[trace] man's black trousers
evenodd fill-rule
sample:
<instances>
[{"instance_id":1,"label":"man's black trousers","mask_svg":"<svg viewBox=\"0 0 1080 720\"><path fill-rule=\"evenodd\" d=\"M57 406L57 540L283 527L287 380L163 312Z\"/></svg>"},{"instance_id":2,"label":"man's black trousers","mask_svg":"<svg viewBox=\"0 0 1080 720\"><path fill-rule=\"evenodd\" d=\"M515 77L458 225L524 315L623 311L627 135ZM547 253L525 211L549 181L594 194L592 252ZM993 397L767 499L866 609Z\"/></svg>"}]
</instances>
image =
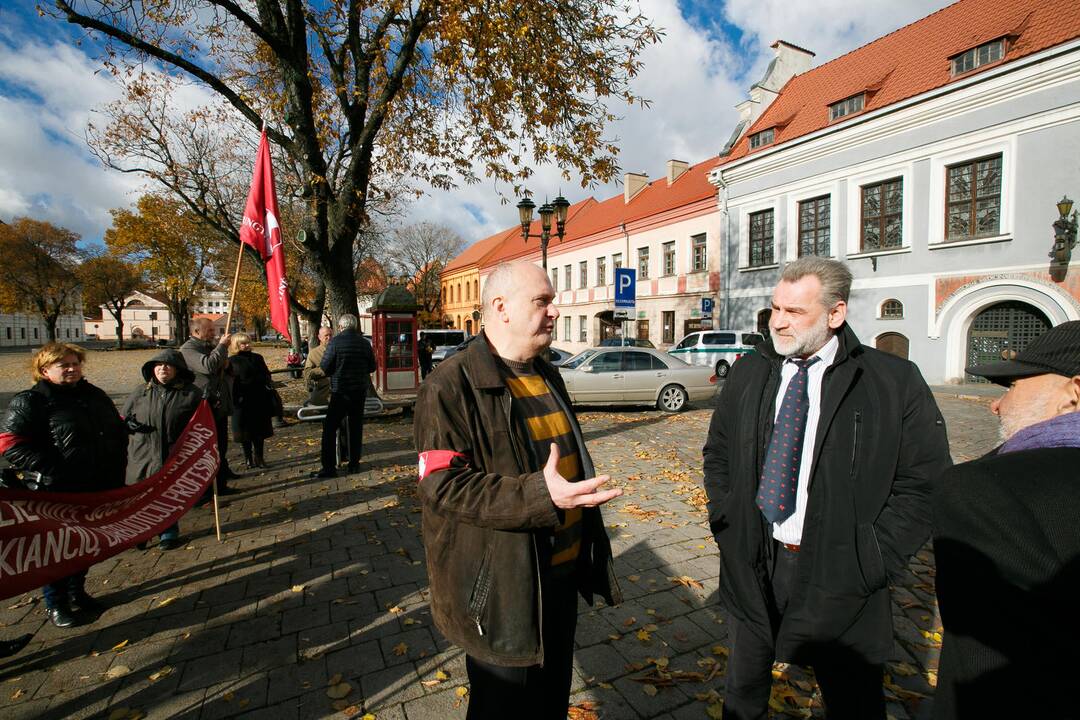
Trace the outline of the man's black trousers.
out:
<instances>
[{"instance_id":1,"label":"man's black trousers","mask_svg":"<svg viewBox=\"0 0 1080 720\"><path fill-rule=\"evenodd\" d=\"M775 656L774 643L763 639L749 627L731 617L729 626L730 658L727 670L727 683L722 717L726 720L766 720L773 677L771 671ZM882 684L883 668L844 654L840 651L832 652L823 649L813 668L821 691L828 720L884 720L886 716ZM796 575L798 554L776 542L776 553L771 580L773 610L779 619L786 610Z\"/></svg>"},{"instance_id":2,"label":"man's black trousers","mask_svg":"<svg viewBox=\"0 0 1080 720\"><path fill-rule=\"evenodd\" d=\"M344 418L348 417L348 462L351 467L358 464L362 455L363 420L367 389L332 392L326 415L323 421L321 445L321 463L323 471L330 472L336 469L335 444L338 430Z\"/></svg>"},{"instance_id":3,"label":"man's black trousers","mask_svg":"<svg viewBox=\"0 0 1080 720\"><path fill-rule=\"evenodd\" d=\"M543 600L543 630L544 664L522 667L496 666L466 655L466 667L471 686L466 720L501 720L511 717L522 720L566 720L569 702L578 604L575 583L568 581L545 584Z\"/></svg>"}]
</instances>

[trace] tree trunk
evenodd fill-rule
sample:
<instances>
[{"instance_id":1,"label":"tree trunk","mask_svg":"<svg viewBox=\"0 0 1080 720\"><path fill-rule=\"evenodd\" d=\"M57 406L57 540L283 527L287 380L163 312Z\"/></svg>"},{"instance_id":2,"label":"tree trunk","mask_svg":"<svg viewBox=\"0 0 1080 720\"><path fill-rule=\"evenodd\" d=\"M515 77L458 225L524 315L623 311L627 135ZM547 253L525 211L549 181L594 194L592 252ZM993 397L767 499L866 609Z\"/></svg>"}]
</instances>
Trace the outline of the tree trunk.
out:
<instances>
[{"instance_id":1,"label":"tree trunk","mask_svg":"<svg viewBox=\"0 0 1080 720\"><path fill-rule=\"evenodd\" d=\"M299 354L301 349L301 336L299 319L297 313L290 311L288 319L288 323L291 339L291 347L293 351Z\"/></svg>"},{"instance_id":2,"label":"tree trunk","mask_svg":"<svg viewBox=\"0 0 1080 720\"><path fill-rule=\"evenodd\" d=\"M123 349L123 329L124 325L121 319L116 319L117 345L119 349Z\"/></svg>"}]
</instances>

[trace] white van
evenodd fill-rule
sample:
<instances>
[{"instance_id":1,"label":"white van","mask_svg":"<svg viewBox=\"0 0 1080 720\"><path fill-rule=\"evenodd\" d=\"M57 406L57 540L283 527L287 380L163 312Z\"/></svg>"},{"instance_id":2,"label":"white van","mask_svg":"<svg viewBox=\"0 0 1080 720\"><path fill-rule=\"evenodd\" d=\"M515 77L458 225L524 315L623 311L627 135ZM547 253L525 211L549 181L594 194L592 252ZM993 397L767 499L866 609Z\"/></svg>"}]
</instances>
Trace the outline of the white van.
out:
<instances>
[{"instance_id":1,"label":"white van","mask_svg":"<svg viewBox=\"0 0 1080 720\"><path fill-rule=\"evenodd\" d=\"M675 347L668 351L688 364L713 367L716 375L721 378L726 377L732 364L744 354L753 351L755 345L763 342L764 338L760 333L728 330L705 330L690 333L678 342Z\"/></svg>"}]
</instances>

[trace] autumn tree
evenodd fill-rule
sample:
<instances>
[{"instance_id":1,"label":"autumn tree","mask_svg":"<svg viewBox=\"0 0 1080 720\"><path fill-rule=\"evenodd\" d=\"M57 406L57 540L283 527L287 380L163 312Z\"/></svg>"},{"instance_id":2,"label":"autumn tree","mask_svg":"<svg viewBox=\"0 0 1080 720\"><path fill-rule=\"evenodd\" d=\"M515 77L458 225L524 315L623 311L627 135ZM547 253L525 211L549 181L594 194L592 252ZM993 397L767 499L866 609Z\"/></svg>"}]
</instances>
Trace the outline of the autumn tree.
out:
<instances>
[{"instance_id":1,"label":"autumn tree","mask_svg":"<svg viewBox=\"0 0 1080 720\"><path fill-rule=\"evenodd\" d=\"M126 305L131 294L142 285L142 272L133 264L112 254L101 254L85 260L78 268L78 274L83 286L83 305L88 308L104 307L115 320L118 347L122 349L124 340L122 312Z\"/></svg>"},{"instance_id":2,"label":"autumn tree","mask_svg":"<svg viewBox=\"0 0 1080 720\"><path fill-rule=\"evenodd\" d=\"M441 292L440 275L447 262L462 252L466 246L466 242L456 231L443 225L427 222L420 222L395 229L391 246L392 254L388 259L395 271L403 280L416 299L424 320L433 320L437 323L441 316Z\"/></svg>"},{"instance_id":3,"label":"autumn tree","mask_svg":"<svg viewBox=\"0 0 1080 720\"><path fill-rule=\"evenodd\" d=\"M77 268L82 254L77 245L80 236L72 231L42 221L21 217L8 224L0 223L0 255L3 259L3 271L0 275L0 308L7 312L29 312L39 315L45 323L49 341L57 340L56 327L60 316L66 313L80 312L80 295L81 283Z\"/></svg>"},{"instance_id":4,"label":"autumn tree","mask_svg":"<svg viewBox=\"0 0 1080 720\"><path fill-rule=\"evenodd\" d=\"M188 335L188 324L191 301L204 286L210 274L215 250L219 244L213 230L209 229L200 217L177 200L148 193L139 199L134 210L125 208L112 210L113 224L105 233L105 243L111 253L134 263L144 276L148 287L163 294L174 320L175 338L181 343Z\"/></svg>"},{"instance_id":5,"label":"autumn tree","mask_svg":"<svg viewBox=\"0 0 1080 720\"><path fill-rule=\"evenodd\" d=\"M357 311L353 249L379 204L399 193L427 185L440 190L486 176L521 193L537 164L554 163L569 181L575 174L584 186L616 176L616 140L605 136L616 103L644 103L631 87L643 51L659 34L644 17L619 0L491 0L482 4L471 0L330 0L326 2L193 0L134 3L105 0L54 0L53 16L86 28L100 43L102 62L129 86L126 99L108 111L109 125L90 134L98 153L111 167L151 175L234 242L243 203L218 197L219 177L237 175L236 155L247 153L265 120L284 194L306 205L302 218L303 244L320 285L314 298L319 308L300 308L317 315L325 297L333 315ZM187 83L195 83L214 93L218 103L175 118L165 97ZM141 72L150 63L165 70L162 75ZM252 152L240 166L250 168Z\"/></svg>"}]
</instances>

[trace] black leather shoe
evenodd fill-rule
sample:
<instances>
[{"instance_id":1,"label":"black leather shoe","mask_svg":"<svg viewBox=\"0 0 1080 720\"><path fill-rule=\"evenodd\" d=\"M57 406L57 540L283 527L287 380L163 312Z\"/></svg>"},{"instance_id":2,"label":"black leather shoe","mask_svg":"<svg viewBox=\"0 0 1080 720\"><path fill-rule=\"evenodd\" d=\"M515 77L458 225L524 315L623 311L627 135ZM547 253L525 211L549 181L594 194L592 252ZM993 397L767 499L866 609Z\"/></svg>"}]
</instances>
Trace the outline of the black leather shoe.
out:
<instances>
[{"instance_id":1,"label":"black leather shoe","mask_svg":"<svg viewBox=\"0 0 1080 720\"><path fill-rule=\"evenodd\" d=\"M336 470L320 470L311 473L309 477L315 479L327 479L336 478L337 474Z\"/></svg>"},{"instance_id":2,"label":"black leather shoe","mask_svg":"<svg viewBox=\"0 0 1080 720\"><path fill-rule=\"evenodd\" d=\"M0 657L8 657L14 655L23 649L30 641L33 637L33 634L27 634L12 640L0 641Z\"/></svg>"},{"instance_id":3,"label":"black leather shoe","mask_svg":"<svg viewBox=\"0 0 1080 720\"><path fill-rule=\"evenodd\" d=\"M85 591L71 592L68 597L70 605L82 612L94 615L100 615L105 611L106 607L104 604L90 596Z\"/></svg>"},{"instance_id":4,"label":"black leather shoe","mask_svg":"<svg viewBox=\"0 0 1080 720\"><path fill-rule=\"evenodd\" d=\"M236 473L229 468L218 472L220 473L218 475L219 480L225 480L236 479L242 477L242 476Z\"/></svg>"},{"instance_id":5,"label":"black leather shoe","mask_svg":"<svg viewBox=\"0 0 1080 720\"><path fill-rule=\"evenodd\" d=\"M164 538L159 541L158 548L164 551L174 550L179 548L186 544L186 542L179 538Z\"/></svg>"},{"instance_id":6,"label":"black leather shoe","mask_svg":"<svg viewBox=\"0 0 1080 720\"><path fill-rule=\"evenodd\" d=\"M359 472L361 467L362 466L358 463L354 464L348 464L347 470L349 474L353 474Z\"/></svg>"},{"instance_id":7,"label":"black leather shoe","mask_svg":"<svg viewBox=\"0 0 1080 720\"><path fill-rule=\"evenodd\" d=\"M54 626L61 628L66 628L73 627L79 624L77 618L72 610L69 606L57 604L57 606L47 609L47 616Z\"/></svg>"}]
</instances>

